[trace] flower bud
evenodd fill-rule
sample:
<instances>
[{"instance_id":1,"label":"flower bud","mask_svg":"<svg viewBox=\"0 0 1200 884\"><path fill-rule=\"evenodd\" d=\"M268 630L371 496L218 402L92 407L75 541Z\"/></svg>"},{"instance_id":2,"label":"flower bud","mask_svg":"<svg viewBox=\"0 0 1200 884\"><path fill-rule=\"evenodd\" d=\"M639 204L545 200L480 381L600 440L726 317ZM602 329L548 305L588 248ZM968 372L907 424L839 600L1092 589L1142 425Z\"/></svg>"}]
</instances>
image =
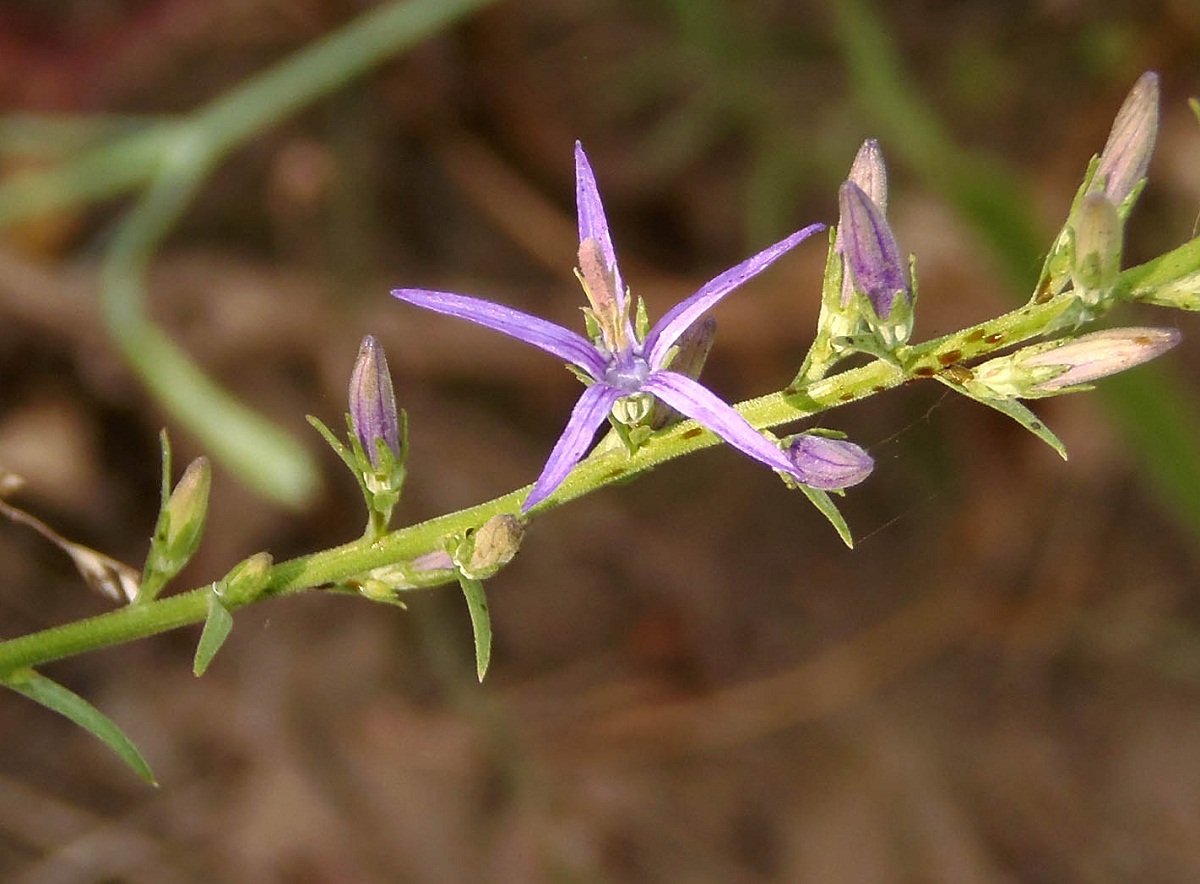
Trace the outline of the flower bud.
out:
<instances>
[{"instance_id":1,"label":"flower bud","mask_svg":"<svg viewBox=\"0 0 1200 884\"><path fill-rule=\"evenodd\" d=\"M270 575L274 557L264 551L252 555L235 566L220 583L218 595L222 600L231 605L237 605L251 601L261 594Z\"/></svg>"},{"instance_id":2,"label":"flower bud","mask_svg":"<svg viewBox=\"0 0 1200 884\"><path fill-rule=\"evenodd\" d=\"M402 461L401 432L391 377L383 349L372 335L366 335L363 340L353 370L349 388L349 413L353 430L372 466L378 469L380 465L380 441L390 451L396 461Z\"/></svg>"},{"instance_id":3,"label":"flower bud","mask_svg":"<svg viewBox=\"0 0 1200 884\"><path fill-rule=\"evenodd\" d=\"M1118 112L1108 139L1100 156L1093 179L1093 190L1100 188L1115 206L1120 206L1146 175L1155 144L1159 120L1159 78L1156 72L1146 72L1137 81Z\"/></svg>"},{"instance_id":4,"label":"flower bud","mask_svg":"<svg viewBox=\"0 0 1200 884\"><path fill-rule=\"evenodd\" d=\"M877 317L885 321L890 318L897 300L907 303L911 297L898 245L882 211L859 185L852 181L845 181L839 190L839 235L846 265L855 289L867 297Z\"/></svg>"},{"instance_id":5,"label":"flower bud","mask_svg":"<svg viewBox=\"0 0 1200 884\"><path fill-rule=\"evenodd\" d=\"M1181 338L1178 330L1140 327L1105 329L1070 340L1048 342L1025 348L1009 355L990 360L974 368L972 386L984 393L1005 398L1036 398L1077 391L1096 380L1131 368L1155 358L1175 346Z\"/></svg>"},{"instance_id":6,"label":"flower bud","mask_svg":"<svg viewBox=\"0 0 1200 884\"><path fill-rule=\"evenodd\" d=\"M165 508L166 528L164 542L160 554L172 564L167 569L173 574L180 571L198 547L206 519L211 481L211 468L207 458L199 457L190 464L175 487Z\"/></svg>"},{"instance_id":7,"label":"flower bud","mask_svg":"<svg viewBox=\"0 0 1200 884\"><path fill-rule=\"evenodd\" d=\"M874 463L871 457L863 448L845 439L839 439L813 434L801 434L785 439L785 454L797 469L800 475L798 480L808 487L823 490L836 490L855 485L863 481L871 473Z\"/></svg>"},{"instance_id":8,"label":"flower bud","mask_svg":"<svg viewBox=\"0 0 1200 884\"><path fill-rule=\"evenodd\" d=\"M1161 355L1179 343L1181 335L1177 329L1142 328L1109 329L1086 334L1057 348L1037 353L1025 360L1027 366L1034 369L1042 367L1062 367L1062 371L1053 378L1036 385L1035 390L1040 393L1053 393L1076 387L1139 365Z\"/></svg>"},{"instance_id":9,"label":"flower bud","mask_svg":"<svg viewBox=\"0 0 1200 884\"><path fill-rule=\"evenodd\" d=\"M202 531L207 512L208 501L211 484L211 468L207 457L198 457L190 463L171 494L167 509L171 522L168 536L170 545L195 546L194 540Z\"/></svg>"},{"instance_id":10,"label":"flower bud","mask_svg":"<svg viewBox=\"0 0 1200 884\"><path fill-rule=\"evenodd\" d=\"M166 583L181 571L199 546L206 518L211 480L211 467L206 457L199 457L189 465L161 510L145 565L141 590L136 601L149 601L156 597Z\"/></svg>"},{"instance_id":11,"label":"flower bud","mask_svg":"<svg viewBox=\"0 0 1200 884\"><path fill-rule=\"evenodd\" d=\"M525 527L521 520L510 514L498 514L487 521L476 531L468 535L454 552L453 559L463 576L475 580L483 580L491 577L514 558L523 539Z\"/></svg>"}]
</instances>

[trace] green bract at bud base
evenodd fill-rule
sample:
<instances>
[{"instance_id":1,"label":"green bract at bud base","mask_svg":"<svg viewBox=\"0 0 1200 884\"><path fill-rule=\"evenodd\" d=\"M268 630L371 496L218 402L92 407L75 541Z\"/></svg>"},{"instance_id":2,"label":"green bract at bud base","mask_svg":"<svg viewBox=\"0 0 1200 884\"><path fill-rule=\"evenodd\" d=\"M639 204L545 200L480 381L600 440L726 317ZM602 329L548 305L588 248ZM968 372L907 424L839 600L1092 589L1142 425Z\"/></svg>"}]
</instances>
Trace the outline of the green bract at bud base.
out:
<instances>
[{"instance_id":1,"label":"green bract at bud base","mask_svg":"<svg viewBox=\"0 0 1200 884\"><path fill-rule=\"evenodd\" d=\"M170 450L164 433L164 499L147 558L140 592L136 601L140 603L154 599L169 580L176 576L188 562L198 547L202 536L206 519L211 481L211 468L207 458L199 457L189 465L175 488L169 495L165 495L170 467Z\"/></svg>"},{"instance_id":2,"label":"green bract at bud base","mask_svg":"<svg viewBox=\"0 0 1200 884\"><path fill-rule=\"evenodd\" d=\"M1176 329L1130 327L1105 330L1084 335L1072 340L1047 342L1023 349L1009 355L990 360L972 369L972 379L963 385L981 394L1004 398L1040 398L1090 389L1091 382L1147 362L1175 346L1182 336Z\"/></svg>"},{"instance_id":3,"label":"green bract at bud base","mask_svg":"<svg viewBox=\"0 0 1200 884\"><path fill-rule=\"evenodd\" d=\"M1120 271L1123 234L1123 223L1113 202L1102 192L1094 192L1084 197L1077 207L1074 218L1074 260L1072 270L1073 288L1087 305L1094 307L1102 303L1110 296Z\"/></svg>"}]
</instances>

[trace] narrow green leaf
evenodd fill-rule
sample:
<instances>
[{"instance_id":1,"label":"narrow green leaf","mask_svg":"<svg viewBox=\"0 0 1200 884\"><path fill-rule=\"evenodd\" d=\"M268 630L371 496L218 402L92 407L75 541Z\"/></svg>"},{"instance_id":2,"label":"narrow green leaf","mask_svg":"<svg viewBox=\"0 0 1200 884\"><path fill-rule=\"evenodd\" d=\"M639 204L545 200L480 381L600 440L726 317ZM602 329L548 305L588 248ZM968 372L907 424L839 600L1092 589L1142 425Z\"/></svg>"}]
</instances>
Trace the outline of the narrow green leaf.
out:
<instances>
[{"instance_id":1,"label":"narrow green leaf","mask_svg":"<svg viewBox=\"0 0 1200 884\"><path fill-rule=\"evenodd\" d=\"M849 527L829 493L823 490L811 488L797 483L797 487L801 490L834 527L847 547L852 549L854 545L852 536Z\"/></svg>"},{"instance_id":2,"label":"narrow green leaf","mask_svg":"<svg viewBox=\"0 0 1200 884\"><path fill-rule=\"evenodd\" d=\"M197 647L194 659L193 672L198 677L203 675L217 652L226 640L233 626L233 618L218 596L214 586L208 591L208 614Z\"/></svg>"},{"instance_id":3,"label":"narrow green leaf","mask_svg":"<svg viewBox=\"0 0 1200 884\"><path fill-rule=\"evenodd\" d=\"M467 603L473 629L477 667L477 675L480 682L484 680L490 662L492 638L489 612L483 585L481 581L460 575L459 580Z\"/></svg>"},{"instance_id":4,"label":"narrow green leaf","mask_svg":"<svg viewBox=\"0 0 1200 884\"><path fill-rule=\"evenodd\" d=\"M1011 418L1048 445L1064 460L1068 459L1066 448L1060 439L1029 409L1018 400L986 396L980 394L941 375L936 375L937 379L952 389Z\"/></svg>"},{"instance_id":5,"label":"narrow green leaf","mask_svg":"<svg viewBox=\"0 0 1200 884\"><path fill-rule=\"evenodd\" d=\"M3 681L4 685L49 709L62 715L85 729L109 746L134 772L151 785L158 785L148 764L137 748L114 722L82 698L66 688L30 669L21 669L7 676Z\"/></svg>"}]
</instances>

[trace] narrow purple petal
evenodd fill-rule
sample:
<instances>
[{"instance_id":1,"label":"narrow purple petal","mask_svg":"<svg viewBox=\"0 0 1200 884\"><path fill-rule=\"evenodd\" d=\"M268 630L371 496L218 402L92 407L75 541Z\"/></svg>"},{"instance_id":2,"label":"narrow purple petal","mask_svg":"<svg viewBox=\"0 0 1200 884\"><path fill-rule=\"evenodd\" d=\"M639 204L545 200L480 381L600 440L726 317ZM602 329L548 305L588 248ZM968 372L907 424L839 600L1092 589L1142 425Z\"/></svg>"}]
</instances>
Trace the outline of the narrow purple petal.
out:
<instances>
[{"instance_id":1,"label":"narrow purple petal","mask_svg":"<svg viewBox=\"0 0 1200 884\"><path fill-rule=\"evenodd\" d=\"M593 344L577 333L556 324L532 315L482 299L451 293L419 289L395 289L391 294L398 299L441 314L468 320L526 342L569 362L598 378L604 371L606 360Z\"/></svg>"},{"instance_id":2,"label":"narrow purple petal","mask_svg":"<svg viewBox=\"0 0 1200 884\"><path fill-rule=\"evenodd\" d=\"M659 367L670 348L698 318L733 290L765 269L777 259L805 239L825 227L819 223L808 226L712 279L692 295L674 306L656 323L647 336L644 347L652 367Z\"/></svg>"},{"instance_id":3,"label":"narrow purple petal","mask_svg":"<svg viewBox=\"0 0 1200 884\"><path fill-rule=\"evenodd\" d=\"M522 506L522 511L528 511L548 497L557 488L583 456L590 446L596 430L604 421L616 401L626 393L605 383L596 383L586 388L574 407L566 427L556 443L540 475Z\"/></svg>"},{"instance_id":4,"label":"narrow purple petal","mask_svg":"<svg viewBox=\"0 0 1200 884\"><path fill-rule=\"evenodd\" d=\"M800 478L796 468L778 447L756 430L735 410L700 383L677 373L669 371L657 371L652 374L642 386L642 391L652 393L683 414L695 420L737 449L775 469L783 471Z\"/></svg>"},{"instance_id":5,"label":"narrow purple petal","mask_svg":"<svg viewBox=\"0 0 1200 884\"><path fill-rule=\"evenodd\" d=\"M801 483L809 487L824 490L837 490L860 483L871 473L875 462L864 449L850 441L811 434L802 434L793 438L788 444L785 452L798 471Z\"/></svg>"},{"instance_id":6,"label":"narrow purple petal","mask_svg":"<svg viewBox=\"0 0 1200 884\"><path fill-rule=\"evenodd\" d=\"M614 247L593 171L581 144L578 140L575 145L578 226L580 244L590 238L598 243L602 255L613 275L618 305L623 307L626 293L618 267Z\"/></svg>"}]
</instances>

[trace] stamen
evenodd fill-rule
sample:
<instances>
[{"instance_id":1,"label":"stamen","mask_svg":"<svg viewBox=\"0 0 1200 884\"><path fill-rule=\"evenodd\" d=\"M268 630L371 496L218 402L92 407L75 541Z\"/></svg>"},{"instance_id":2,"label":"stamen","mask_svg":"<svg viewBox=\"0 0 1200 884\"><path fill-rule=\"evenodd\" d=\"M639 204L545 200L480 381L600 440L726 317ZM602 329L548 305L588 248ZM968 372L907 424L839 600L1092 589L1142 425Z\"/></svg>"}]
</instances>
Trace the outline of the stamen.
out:
<instances>
[{"instance_id":1,"label":"stamen","mask_svg":"<svg viewBox=\"0 0 1200 884\"><path fill-rule=\"evenodd\" d=\"M621 330L624 324L619 314L621 301L618 297L614 272L607 264L598 242L591 237L581 241L578 254L580 275L584 290L606 343L613 352L621 348L623 341Z\"/></svg>"}]
</instances>

